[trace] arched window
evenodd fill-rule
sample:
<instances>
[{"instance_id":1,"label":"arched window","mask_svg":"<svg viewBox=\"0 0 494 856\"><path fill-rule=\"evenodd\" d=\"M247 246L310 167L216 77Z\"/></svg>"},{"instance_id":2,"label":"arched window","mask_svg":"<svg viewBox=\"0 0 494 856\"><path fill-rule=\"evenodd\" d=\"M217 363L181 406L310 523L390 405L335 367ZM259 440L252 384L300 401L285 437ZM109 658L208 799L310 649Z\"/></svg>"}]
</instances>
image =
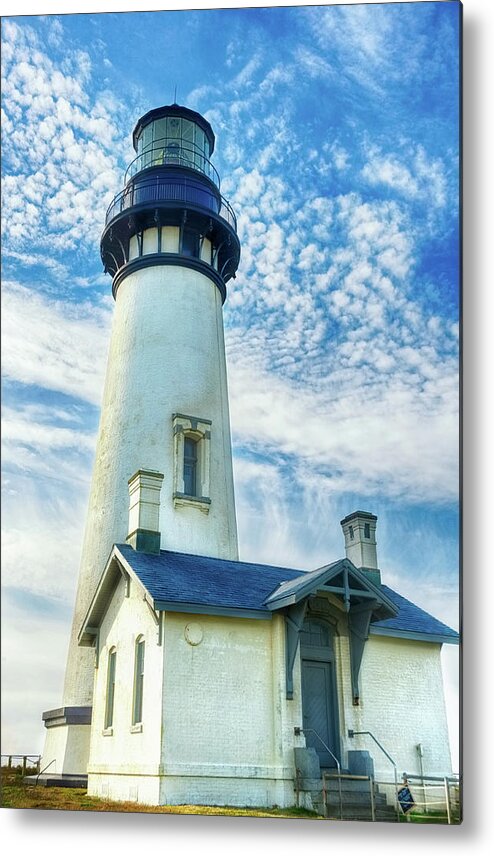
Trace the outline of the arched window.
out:
<instances>
[{"instance_id":1,"label":"arched window","mask_svg":"<svg viewBox=\"0 0 494 856\"><path fill-rule=\"evenodd\" d=\"M174 456L174 488L173 499L175 507L186 506L193 506L208 514L211 500L209 496L210 482L210 456L211 434L211 421L181 414L173 414Z\"/></svg>"},{"instance_id":2,"label":"arched window","mask_svg":"<svg viewBox=\"0 0 494 856\"><path fill-rule=\"evenodd\" d=\"M300 636L301 645L309 647L326 648L331 648L332 642L332 638L329 626L326 623L313 618L305 619Z\"/></svg>"},{"instance_id":3,"label":"arched window","mask_svg":"<svg viewBox=\"0 0 494 856\"><path fill-rule=\"evenodd\" d=\"M143 638L139 637L136 642L135 649L134 683L133 702L133 707L132 726L142 722L143 691L144 671L144 664L145 642Z\"/></svg>"},{"instance_id":4,"label":"arched window","mask_svg":"<svg viewBox=\"0 0 494 856\"><path fill-rule=\"evenodd\" d=\"M114 700L115 694L116 655L116 649L112 648L110 651L108 657L107 684L105 715L104 725L105 729L111 728L113 724Z\"/></svg>"}]
</instances>

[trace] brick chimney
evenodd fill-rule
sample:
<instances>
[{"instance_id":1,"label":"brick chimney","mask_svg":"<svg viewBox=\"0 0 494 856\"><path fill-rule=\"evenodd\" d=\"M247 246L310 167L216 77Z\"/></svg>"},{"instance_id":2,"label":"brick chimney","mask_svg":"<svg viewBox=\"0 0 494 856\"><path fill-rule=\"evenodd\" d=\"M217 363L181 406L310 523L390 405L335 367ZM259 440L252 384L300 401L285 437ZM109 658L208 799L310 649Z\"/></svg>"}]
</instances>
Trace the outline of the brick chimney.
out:
<instances>
[{"instance_id":1,"label":"brick chimney","mask_svg":"<svg viewBox=\"0 0 494 856\"><path fill-rule=\"evenodd\" d=\"M140 469L129 479L129 533L126 540L135 550L147 553L159 554L161 538L160 529L160 493L164 475L154 470Z\"/></svg>"},{"instance_id":2,"label":"brick chimney","mask_svg":"<svg viewBox=\"0 0 494 856\"><path fill-rule=\"evenodd\" d=\"M380 585L381 581L380 571L378 567L377 558L376 530L377 516L365 511L356 511L341 520L341 524L345 540L346 557L360 570L364 572L374 584Z\"/></svg>"}]
</instances>

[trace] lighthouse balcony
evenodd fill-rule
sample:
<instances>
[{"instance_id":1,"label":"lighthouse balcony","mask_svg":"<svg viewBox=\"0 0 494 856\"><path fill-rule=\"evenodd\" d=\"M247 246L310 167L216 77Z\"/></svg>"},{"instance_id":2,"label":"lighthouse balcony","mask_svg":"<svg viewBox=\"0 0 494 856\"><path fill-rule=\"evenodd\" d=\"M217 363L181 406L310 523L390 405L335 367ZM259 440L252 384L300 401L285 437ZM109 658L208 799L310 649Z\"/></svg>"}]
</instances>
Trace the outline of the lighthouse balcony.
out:
<instances>
[{"instance_id":1,"label":"lighthouse balcony","mask_svg":"<svg viewBox=\"0 0 494 856\"><path fill-rule=\"evenodd\" d=\"M225 284L235 273L239 262L240 252L235 212L217 188L206 176L183 167L170 164L149 167L137 173L113 200L106 213L106 221L101 241L101 255L105 271L112 275L114 296L123 277L136 268L149 265L182 264L200 269L208 274L218 286L224 300L226 295Z\"/></svg>"},{"instance_id":2,"label":"lighthouse balcony","mask_svg":"<svg viewBox=\"0 0 494 856\"><path fill-rule=\"evenodd\" d=\"M162 168L152 167L138 173L113 200L107 210L105 220L105 227L109 226L116 218L134 208L157 207L172 210L176 208L190 207L199 211L210 212L224 220L236 234L237 229L236 216L230 204L211 183L195 176L192 170L187 175L183 169L175 170L169 166Z\"/></svg>"}]
</instances>

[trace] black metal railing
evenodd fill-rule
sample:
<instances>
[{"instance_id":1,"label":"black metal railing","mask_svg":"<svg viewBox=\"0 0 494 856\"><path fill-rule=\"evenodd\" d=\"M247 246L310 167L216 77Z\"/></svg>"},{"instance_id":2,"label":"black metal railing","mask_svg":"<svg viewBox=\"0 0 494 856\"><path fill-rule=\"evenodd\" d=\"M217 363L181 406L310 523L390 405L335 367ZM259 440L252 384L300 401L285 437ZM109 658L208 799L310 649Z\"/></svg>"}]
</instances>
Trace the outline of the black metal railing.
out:
<instances>
[{"instance_id":1,"label":"black metal railing","mask_svg":"<svg viewBox=\"0 0 494 856\"><path fill-rule=\"evenodd\" d=\"M154 166L175 165L196 170L207 176L219 189L220 185L220 180L217 170L200 149L193 144L186 145L180 138L163 138L155 141L135 158L128 167L125 176L125 184L138 173L143 170Z\"/></svg>"},{"instance_id":2,"label":"black metal railing","mask_svg":"<svg viewBox=\"0 0 494 856\"><path fill-rule=\"evenodd\" d=\"M210 189L203 183L187 177L156 175L149 179L145 178L130 182L113 200L107 210L105 220L105 227L122 212L133 207L147 203L174 202L196 206L208 210L222 218L236 232L237 225L235 213L227 200L217 192Z\"/></svg>"}]
</instances>

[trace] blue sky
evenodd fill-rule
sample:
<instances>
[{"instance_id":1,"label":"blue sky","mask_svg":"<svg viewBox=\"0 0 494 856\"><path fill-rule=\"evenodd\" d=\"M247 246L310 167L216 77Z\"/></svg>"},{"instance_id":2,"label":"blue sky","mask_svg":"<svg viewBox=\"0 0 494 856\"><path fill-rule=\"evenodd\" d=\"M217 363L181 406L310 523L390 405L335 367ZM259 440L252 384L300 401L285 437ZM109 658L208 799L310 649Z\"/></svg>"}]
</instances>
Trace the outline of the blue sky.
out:
<instances>
[{"instance_id":1,"label":"blue sky","mask_svg":"<svg viewBox=\"0 0 494 856\"><path fill-rule=\"evenodd\" d=\"M214 162L222 178L222 191L237 212L243 256L224 309L241 558L311 569L344 554L339 519L359 507L378 514L378 554L384 581L452 626L458 628L458 526L459 127L458 80L459 5L455 1L366 5L9 17L2 21L2 202L3 528L3 751L41 751L43 736L40 711L59 706L112 312L111 282L99 263L99 241L107 205L121 188L125 168L133 156L131 132L139 115L175 99L208 117L217 136ZM456 652L446 652L446 687L454 731L457 694Z\"/></svg>"}]
</instances>

